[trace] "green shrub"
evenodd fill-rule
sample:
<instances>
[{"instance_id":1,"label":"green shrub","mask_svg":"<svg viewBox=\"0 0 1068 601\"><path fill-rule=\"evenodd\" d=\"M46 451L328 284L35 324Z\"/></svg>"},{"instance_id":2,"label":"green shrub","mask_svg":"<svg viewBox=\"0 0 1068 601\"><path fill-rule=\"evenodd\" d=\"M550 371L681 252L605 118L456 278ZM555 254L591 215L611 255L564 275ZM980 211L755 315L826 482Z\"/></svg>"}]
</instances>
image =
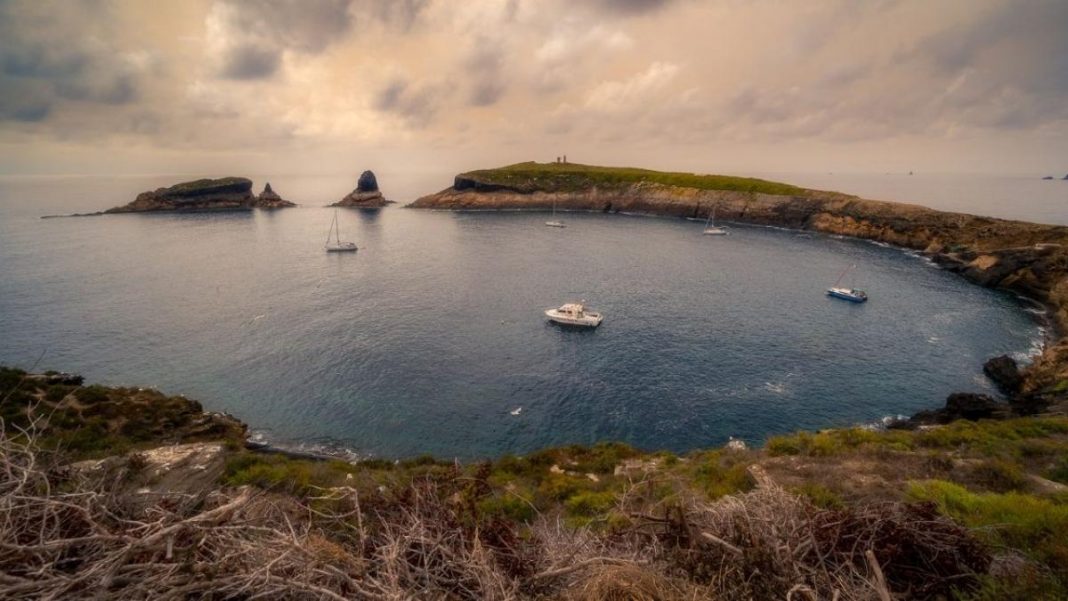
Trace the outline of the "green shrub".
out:
<instances>
[{"instance_id":1,"label":"green shrub","mask_svg":"<svg viewBox=\"0 0 1068 601\"><path fill-rule=\"evenodd\" d=\"M616 503L616 495L611 492L580 491L566 500L565 505L567 513L571 516L591 518L601 516L610 510Z\"/></svg>"},{"instance_id":2,"label":"green shrub","mask_svg":"<svg viewBox=\"0 0 1068 601\"><path fill-rule=\"evenodd\" d=\"M484 517L500 517L510 520L525 522L529 522L533 520L536 514L534 507L527 501L514 495L504 494L489 497L481 500L478 505L480 514Z\"/></svg>"},{"instance_id":3,"label":"green shrub","mask_svg":"<svg viewBox=\"0 0 1068 601\"><path fill-rule=\"evenodd\" d=\"M1015 492L1001 493L974 493L957 484L934 480L911 484L907 495L914 500L935 502L941 512L970 527L977 529L977 534L993 545L1011 547L1047 565L1056 573L1068 573L1068 506L1045 499Z\"/></svg>"},{"instance_id":4,"label":"green shrub","mask_svg":"<svg viewBox=\"0 0 1068 601\"><path fill-rule=\"evenodd\" d=\"M585 478L574 477L563 474L549 473L541 482L538 487L538 496L548 501L563 501L580 491L591 489L591 481Z\"/></svg>"},{"instance_id":5,"label":"green shrub","mask_svg":"<svg viewBox=\"0 0 1068 601\"><path fill-rule=\"evenodd\" d=\"M92 385L79 389L76 393L78 400L82 403L88 405L107 402L109 397L107 388L99 385Z\"/></svg>"},{"instance_id":6,"label":"green shrub","mask_svg":"<svg viewBox=\"0 0 1068 601\"><path fill-rule=\"evenodd\" d=\"M59 384L55 385L52 385L48 388L45 396L46 400L53 403L57 403L63 400L75 388L73 387Z\"/></svg>"},{"instance_id":7,"label":"green shrub","mask_svg":"<svg viewBox=\"0 0 1068 601\"><path fill-rule=\"evenodd\" d=\"M982 462L969 470L969 479L988 490L996 492L1006 492L1025 489L1029 482L1022 468L1018 464L1005 460L995 459Z\"/></svg>"},{"instance_id":8,"label":"green shrub","mask_svg":"<svg viewBox=\"0 0 1068 601\"><path fill-rule=\"evenodd\" d=\"M1057 463L1046 473L1046 477L1051 480L1064 484L1068 484L1068 455L1066 455L1061 457Z\"/></svg>"},{"instance_id":9,"label":"green shrub","mask_svg":"<svg viewBox=\"0 0 1068 601\"><path fill-rule=\"evenodd\" d=\"M801 454L802 450L802 443L801 438L804 433L797 433L799 434L778 436L769 438L765 446L767 450L772 456L793 455Z\"/></svg>"},{"instance_id":10,"label":"green shrub","mask_svg":"<svg viewBox=\"0 0 1068 601\"><path fill-rule=\"evenodd\" d=\"M692 476L693 483L707 494L712 499L749 490L752 486L744 462L731 463L732 455L726 455L720 451L712 451L703 454L696 458Z\"/></svg>"},{"instance_id":11,"label":"green shrub","mask_svg":"<svg viewBox=\"0 0 1068 601\"><path fill-rule=\"evenodd\" d=\"M793 489L794 492L807 498L814 505L823 509L841 509L845 507L845 504L839 495L825 486L814 482L807 482L802 485Z\"/></svg>"}]
</instances>

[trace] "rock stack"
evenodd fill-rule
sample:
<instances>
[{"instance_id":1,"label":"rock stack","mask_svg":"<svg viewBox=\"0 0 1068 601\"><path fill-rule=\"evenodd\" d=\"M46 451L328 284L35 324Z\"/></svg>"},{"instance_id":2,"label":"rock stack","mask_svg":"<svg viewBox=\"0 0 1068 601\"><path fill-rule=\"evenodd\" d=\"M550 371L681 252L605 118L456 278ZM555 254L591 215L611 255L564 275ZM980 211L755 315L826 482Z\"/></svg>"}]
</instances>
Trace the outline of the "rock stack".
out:
<instances>
[{"instance_id":1,"label":"rock stack","mask_svg":"<svg viewBox=\"0 0 1068 601\"><path fill-rule=\"evenodd\" d=\"M282 208L295 206L295 203L285 200L272 189L270 183L268 182L261 193L257 196L256 205L259 208Z\"/></svg>"},{"instance_id":2,"label":"rock stack","mask_svg":"<svg viewBox=\"0 0 1068 601\"><path fill-rule=\"evenodd\" d=\"M356 189L339 201L330 206L361 208L382 208L393 201L386 200L379 190L376 177L372 171L368 170L362 173L359 178Z\"/></svg>"}]
</instances>

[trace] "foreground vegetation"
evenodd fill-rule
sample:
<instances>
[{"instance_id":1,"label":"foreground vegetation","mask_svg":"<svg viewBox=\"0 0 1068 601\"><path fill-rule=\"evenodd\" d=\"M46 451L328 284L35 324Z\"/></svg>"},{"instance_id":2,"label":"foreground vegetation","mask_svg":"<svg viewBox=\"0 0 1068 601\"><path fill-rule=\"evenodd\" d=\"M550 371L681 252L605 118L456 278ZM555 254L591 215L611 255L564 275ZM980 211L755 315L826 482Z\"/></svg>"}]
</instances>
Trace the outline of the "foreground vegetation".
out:
<instances>
[{"instance_id":1,"label":"foreground vegetation","mask_svg":"<svg viewBox=\"0 0 1068 601\"><path fill-rule=\"evenodd\" d=\"M656 171L644 169L594 166L569 163L547 163L525 162L494 169L480 170L461 174L457 178L523 191L563 192L582 191L594 187L617 187L643 182L705 190L724 190L781 195L804 195L806 190L792 185L753 178Z\"/></svg>"},{"instance_id":2,"label":"foreground vegetation","mask_svg":"<svg viewBox=\"0 0 1068 601\"><path fill-rule=\"evenodd\" d=\"M181 402L157 393L151 419L96 422L95 404L143 403L151 391L97 387L55 388L16 370L0 369L0 597L100 598L485 599L1058 599L1068 597L1068 417L1047 417L956 423L924 431L839 430L774 437L760 450L712 449L682 455L642 452L622 444L565 447L467 465L424 457L401 461L316 461L248 451L236 445L232 429L209 435L189 426ZM198 443L177 448L211 447L219 451L217 463L183 467L178 460L160 461L146 443L167 418ZM72 460L104 456L103 450L76 437L79 416L126 454L70 469ZM197 487L171 485L196 477Z\"/></svg>"}]
</instances>

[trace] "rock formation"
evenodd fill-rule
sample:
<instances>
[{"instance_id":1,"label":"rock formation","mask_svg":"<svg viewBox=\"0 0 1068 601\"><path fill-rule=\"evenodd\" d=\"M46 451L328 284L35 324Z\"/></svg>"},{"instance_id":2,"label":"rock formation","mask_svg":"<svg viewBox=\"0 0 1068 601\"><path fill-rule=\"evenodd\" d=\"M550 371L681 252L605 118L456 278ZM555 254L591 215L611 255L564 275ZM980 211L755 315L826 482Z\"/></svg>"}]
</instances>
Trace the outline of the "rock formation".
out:
<instances>
[{"instance_id":1,"label":"rock formation","mask_svg":"<svg viewBox=\"0 0 1068 601\"><path fill-rule=\"evenodd\" d=\"M274 198L269 197L263 201L252 193L252 181L246 178L236 177L228 177L219 179L201 179L141 193L134 201L126 205L109 209L104 213L120 213L162 211L248 210L262 206L269 208L295 206L291 203L283 200L271 191Z\"/></svg>"},{"instance_id":2,"label":"rock formation","mask_svg":"<svg viewBox=\"0 0 1068 601\"><path fill-rule=\"evenodd\" d=\"M285 200L272 189L270 183L266 183L263 191L258 196L256 206L259 208L282 208L295 206L295 203Z\"/></svg>"},{"instance_id":3,"label":"rock formation","mask_svg":"<svg viewBox=\"0 0 1068 601\"><path fill-rule=\"evenodd\" d=\"M329 206L360 208L381 208L392 202L385 199L378 187L377 180L373 172L369 170L362 172L359 178L356 189L339 201Z\"/></svg>"},{"instance_id":4,"label":"rock formation","mask_svg":"<svg viewBox=\"0 0 1068 601\"><path fill-rule=\"evenodd\" d=\"M1002 355L991 359L986 362L983 367L984 372L1004 394L1011 396L1018 393L1022 382L1021 376L1016 361L1012 358L1006 355Z\"/></svg>"}]
</instances>

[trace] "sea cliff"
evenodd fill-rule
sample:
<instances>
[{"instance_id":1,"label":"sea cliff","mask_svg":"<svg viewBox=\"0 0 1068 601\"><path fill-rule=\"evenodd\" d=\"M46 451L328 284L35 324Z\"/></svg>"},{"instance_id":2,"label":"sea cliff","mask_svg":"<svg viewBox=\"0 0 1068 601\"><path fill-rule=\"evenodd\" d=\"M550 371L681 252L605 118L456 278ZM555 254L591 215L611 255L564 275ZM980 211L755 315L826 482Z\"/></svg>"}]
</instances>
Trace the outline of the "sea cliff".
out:
<instances>
[{"instance_id":1,"label":"sea cliff","mask_svg":"<svg viewBox=\"0 0 1068 601\"><path fill-rule=\"evenodd\" d=\"M203 179L180 183L169 187L143 192L137 196L135 200L125 205L109 209L104 213L122 213L168 211L249 210L255 208L279 208L296 206L291 202L283 199L267 185L259 197L252 193L252 180L240 177L228 177L219 179Z\"/></svg>"},{"instance_id":2,"label":"sea cliff","mask_svg":"<svg viewBox=\"0 0 1068 601\"><path fill-rule=\"evenodd\" d=\"M1068 227L1038 224L939 211L912 204L869 200L836 192L814 190L758 179L591 166L566 163L522 163L501 168L475 171L457 175L452 187L416 200L408 207L457 210L550 210L620 213L635 213L704 219L715 209L718 221L809 230L876 241L921 252L936 262L980 285L1009 290L1047 306L1053 329L1043 353L1023 373L1018 395L1046 406L1068 400Z\"/></svg>"}]
</instances>

